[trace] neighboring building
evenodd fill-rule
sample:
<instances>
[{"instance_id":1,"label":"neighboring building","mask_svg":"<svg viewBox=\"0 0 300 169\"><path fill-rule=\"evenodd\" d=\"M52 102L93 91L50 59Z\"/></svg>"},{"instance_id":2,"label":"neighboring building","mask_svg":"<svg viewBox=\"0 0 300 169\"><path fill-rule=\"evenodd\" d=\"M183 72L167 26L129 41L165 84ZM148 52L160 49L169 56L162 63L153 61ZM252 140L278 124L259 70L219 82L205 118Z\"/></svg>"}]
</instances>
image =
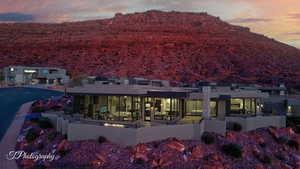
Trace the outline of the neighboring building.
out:
<instances>
[{"instance_id":1,"label":"neighboring building","mask_svg":"<svg viewBox=\"0 0 300 169\"><path fill-rule=\"evenodd\" d=\"M176 137L182 139L200 139L202 133L206 131L212 132L225 133L227 125L233 122L239 123L245 132L247 131L262 127L274 126L285 127L285 116L282 116L274 114L266 116L261 111L263 100L269 96L269 95L256 89L244 89L239 87L211 85L207 84L196 87L171 87L167 81L151 80L141 78L137 78L125 79L127 78L104 79L98 78L96 84L87 84L80 87L69 88L65 90L67 95L73 96L73 113L69 114L62 113L43 113L43 116L48 117L53 121L58 131L68 135L69 140L97 139L99 136L103 136L114 142L125 145L134 145L142 142L146 142L163 139L170 137Z\"/></svg>"},{"instance_id":2,"label":"neighboring building","mask_svg":"<svg viewBox=\"0 0 300 169\"><path fill-rule=\"evenodd\" d=\"M9 66L4 68L4 72L5 80L6 83L19 84L29 85L36 84L65 84L69 82L69 76L67 76L66 71L66 70L58 68L48 67L34 67L14 66Z\"/></svg>"},{"instance_id":3,"label":"neighboring building","mask_svg":"<svg viewBox=\"0 0 300 169\"><path fill-rule=\"evenodd\" d=\"M300 116L300 95L296 95L296 94L294 95L289 95L288 98L287 103L287 107L288 115L291 116L299 118Z\"/></svg>"}]
</instances>

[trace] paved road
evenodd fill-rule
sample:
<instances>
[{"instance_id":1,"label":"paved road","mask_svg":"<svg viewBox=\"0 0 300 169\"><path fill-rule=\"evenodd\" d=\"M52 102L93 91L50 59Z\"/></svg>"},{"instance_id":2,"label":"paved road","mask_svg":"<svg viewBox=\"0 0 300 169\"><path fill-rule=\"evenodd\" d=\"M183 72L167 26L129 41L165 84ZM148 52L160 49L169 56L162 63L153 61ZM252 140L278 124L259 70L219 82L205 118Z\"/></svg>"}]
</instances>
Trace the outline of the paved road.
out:
<instances>
[{"instance_id":1,"label":"paved road","mask_svg":"<svg viewBox=\"0 0 300 169\"><path fill-rule=\"evenodd\" d=\"M56 96L64 94L61 92L53 91L44 89L30 88L0 88L0 142L2 137L11 123L15 116L15 114L18 110L22 104L35 100L48 98L52 96Z\"/></svg>"},{"instance_id":2,"label":"paved road","mask_svg":"<svg viewBox=\"0 0 300 169\"><path fill-rule=\"evenodd\" d=\"M15 151L14 150L17 140L18 136L24 121L24 118L19 118L25 115L29 110L32 103L33 102L28 102L30 103L23 104L17 113L15 119L10 126L7 131L0 144L0 169L18 169L17 165L15 160L8 160L6 155L11 151Z\"/></svg>"}]
</instances>

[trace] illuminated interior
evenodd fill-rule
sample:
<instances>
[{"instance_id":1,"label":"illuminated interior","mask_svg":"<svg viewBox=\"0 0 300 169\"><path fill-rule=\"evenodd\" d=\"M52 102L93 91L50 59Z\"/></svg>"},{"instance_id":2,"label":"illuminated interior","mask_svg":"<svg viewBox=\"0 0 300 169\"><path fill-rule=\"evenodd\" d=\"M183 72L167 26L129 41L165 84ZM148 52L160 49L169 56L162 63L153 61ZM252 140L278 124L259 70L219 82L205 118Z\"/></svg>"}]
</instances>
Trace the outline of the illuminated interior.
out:
<instances>
[{"instance_id":1,"label":"illuminated interior","mask_svg":"<svg viewBox=\"0 0 300 169\"><path fill-rule=\"evenodd\" d=\"M256 113L256 99L254 98L232 98L231 101L231 114L240 114L251 115L255 115Z\"/></svg>"},{"instance_id":2,"label":"illuminated interior","mask_svg":"<svg viewBox=\"0 0 300 169\"><path fill-rule=\"evenodd\" d=\"M145 121L149 121L153 119L156 120L172 120L179 116L180 111L182 107L182 106L179 99L173 98L160 98L150 97L146 97L145 100Z\"/></svg>"}]
</instances>

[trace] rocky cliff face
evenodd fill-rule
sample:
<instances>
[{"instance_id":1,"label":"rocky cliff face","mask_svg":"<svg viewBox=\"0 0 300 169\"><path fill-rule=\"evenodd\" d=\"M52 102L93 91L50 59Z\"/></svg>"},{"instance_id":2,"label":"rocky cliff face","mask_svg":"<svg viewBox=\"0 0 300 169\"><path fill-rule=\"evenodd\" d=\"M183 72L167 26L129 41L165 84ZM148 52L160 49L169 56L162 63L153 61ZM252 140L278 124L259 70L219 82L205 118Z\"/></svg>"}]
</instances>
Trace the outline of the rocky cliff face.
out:
<instances>
[{"instance_id":1,"label":"rocky cliff face","mask_svg":"<svg viewBox=\"0 0 300 169\"><path fill-rule=\"evenodd\" d=\"M196 80L231 82L248 82L270 84L285 82L291 85L300 84L300 50L260 35L250 32L248 28L231 25L205 13L190 13L150 11L146 12L122 15L118 14L112 19L56 24L0 24L0 67L11 65L27 65L56 66L68 69L74 76L83 74L92 75L121 76L140 76L148 78L156 78L177 81L198 81Z\"/></svg>"}]
</instances>

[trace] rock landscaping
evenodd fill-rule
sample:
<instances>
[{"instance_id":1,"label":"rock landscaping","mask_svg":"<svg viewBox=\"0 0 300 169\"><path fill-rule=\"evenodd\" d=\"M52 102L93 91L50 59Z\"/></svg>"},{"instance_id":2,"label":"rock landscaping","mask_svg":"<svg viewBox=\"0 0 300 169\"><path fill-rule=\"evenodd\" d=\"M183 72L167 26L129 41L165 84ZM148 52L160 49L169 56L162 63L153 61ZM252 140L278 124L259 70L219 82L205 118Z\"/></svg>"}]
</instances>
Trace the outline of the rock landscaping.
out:
<instances>
[{"instance_id":1,"label":"rock landscaping","mask_svg":"<svg viewBox=\"0 0 300 169\"><path fill-rule=\"evenodd\" d=\"M28 153L52 154L56 156L53 161L45 160L39 160L17 159L18 166L23 169L125 169L300 169L300 134L294 132L293 128L274 128L276 127L262 128L248 132L227 131L225 136L214 133L204 133L201 140L180 140L173 138L151 142L129 147L123 147L113 143L101 136L96 140L88 140L71 142L67 140L67 136L56 132L52 125L48 125L48 119L33 119L25 121L16 146L16 150L24 151ZM39 101L33 105L32 110L41 105L47 109L52 109L48 104L63 104L59 109L63 109L64 103L68 102L68 98L63 98L55 102L53 101ZM29 113L37 113L33 111Z\"/></svg>"}]
</instances>

